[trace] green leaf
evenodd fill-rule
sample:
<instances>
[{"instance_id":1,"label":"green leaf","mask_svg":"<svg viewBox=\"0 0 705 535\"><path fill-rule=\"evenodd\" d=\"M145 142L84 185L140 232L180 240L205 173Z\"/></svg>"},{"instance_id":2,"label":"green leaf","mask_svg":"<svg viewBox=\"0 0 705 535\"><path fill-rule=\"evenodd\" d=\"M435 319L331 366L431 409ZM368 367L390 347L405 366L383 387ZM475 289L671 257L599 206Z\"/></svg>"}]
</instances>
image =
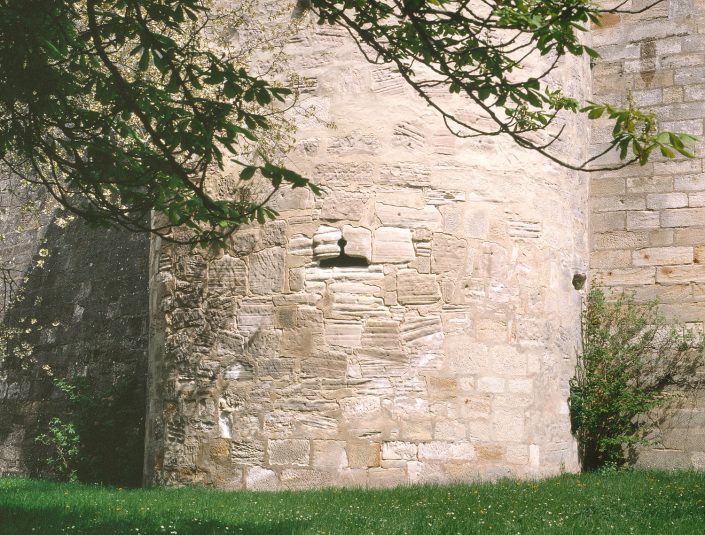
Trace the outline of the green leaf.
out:
<instances>
[{"instance_id":1,"label":"green leaf","mask_svg":"<svg viewBox=\"0 0 705 535\"><path fill-rule=\"evenodd\" d=\"M246 181L252 179L254 175L258 168L255 166L248 166L244 168L243 168L239 175L241 180L245 180Z\"/></svg>"}]
</instances>

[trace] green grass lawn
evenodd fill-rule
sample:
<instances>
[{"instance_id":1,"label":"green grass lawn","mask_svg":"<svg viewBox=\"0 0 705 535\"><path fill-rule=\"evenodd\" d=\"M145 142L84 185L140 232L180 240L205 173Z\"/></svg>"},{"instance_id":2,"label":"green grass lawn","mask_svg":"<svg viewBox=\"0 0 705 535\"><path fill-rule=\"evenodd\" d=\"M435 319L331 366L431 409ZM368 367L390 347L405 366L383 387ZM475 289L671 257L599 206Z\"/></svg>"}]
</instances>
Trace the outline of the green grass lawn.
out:
<instances>
[{"instance_id":1,"label":"green grass lawn","mask_svg":"<svg viewBox=\"0 0 705 535\"><path fill-rule=\"evenodd\" d=\"M61 534L167 534L171 535L242 534L449 534L490 533L513 534L571 533L666 534L705 534L705 475L694 473L635 472L567 475L538 482L503 481L496 484L404 487L391 490L329 490L273 493L255 492L223 492L206 489L126 490L8 478L0 479L0 535Z\"/></svg>"}]
</instances>

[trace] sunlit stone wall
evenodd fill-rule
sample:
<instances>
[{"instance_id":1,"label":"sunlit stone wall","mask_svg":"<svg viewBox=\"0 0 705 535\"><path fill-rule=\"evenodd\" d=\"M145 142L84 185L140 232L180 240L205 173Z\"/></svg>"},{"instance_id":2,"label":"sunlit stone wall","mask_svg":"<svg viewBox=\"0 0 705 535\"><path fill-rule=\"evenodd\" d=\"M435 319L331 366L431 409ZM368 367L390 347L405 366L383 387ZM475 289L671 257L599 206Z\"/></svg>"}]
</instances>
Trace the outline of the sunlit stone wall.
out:
<instances>
[{"instance_id":1,"label":"sunlit stone wall","mask_svg":"<svg viewBox=\"0 0 705 535\"><path fill-rule=\"evenodd\" d=\"M282 215L275 221L236 232L225 252L215 255L156 242L152 243L150 383L146 481L161 484L205 483L225 488L273 489L342 485L384 486L404 483L542 476L579 468L565 401L579 338L580 293L571 284L574 274L587 272L587 179L515 147L510 140L498 137L461 140L449 134L438 115L421 101L390 66L367 64L344 30L311 24L286 47L299 74L310 82L300 106L316 110L317 118L298 115L298 144L287 163L327 190L320 198L304 190L285 190L271 203ZM588 84L588 66L576 59L559 70L552 82L575 94L583 94ZM586 126L570 122L563 141L554 146L559 155L576 161L585 155ZM437 92L462 114L481 123L481 116L461 99ZM339 259L341 237L349 258Z\"/></svg>"}]
</instances>

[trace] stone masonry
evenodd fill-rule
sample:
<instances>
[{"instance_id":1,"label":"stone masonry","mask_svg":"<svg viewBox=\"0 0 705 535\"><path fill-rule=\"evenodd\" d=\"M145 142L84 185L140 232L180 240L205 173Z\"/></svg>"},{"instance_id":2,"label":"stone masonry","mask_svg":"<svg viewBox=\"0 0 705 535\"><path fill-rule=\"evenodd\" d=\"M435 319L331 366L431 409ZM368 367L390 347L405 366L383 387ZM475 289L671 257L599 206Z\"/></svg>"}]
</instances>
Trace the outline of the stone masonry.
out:
<instances>
[{"instance_id":1,"label":"stone masonry","mask_svg":"<svg viewBox=\"0 0 705 535\"><path fill-rule=\"evenodd\" d=\"M616 291L634 291L640 300L659 299L663 314L701 329L705 318L705 175L702 158L668 161L657 153L648 165L628 167L620 171L592 175L590 184L591 206L591 274ZM628 91L637 105L655 113L664 129L702 136L705 117L705 2L698 0L672 0L660 4L639 15L617 15L604 18L602 27L592 32L593 45L604 59L592 69L594 100L626 105ZM690 392L669 410L671 416L662 424L658 447L640 453L640 463L651 466L690 468L705 468L705 399L701 393ZM610 129L598 122L592 130L592 146L596 153L608 138ZM624 7L636 10L651 4L645 0L633 0ZM702 147L698 147L697 154L702 155Z\"/></svg>"},{"instance_id":2,"label":"stone masonry","mask_svg":"<svg viewBox=\"0 0 705 535\"><path fill-rule=\"evenodd\" d=\"M299 143L291 165L327 190L320 198L302 190L283 191L272 205L282 214L278 220L236 232L226 250L215 256L154 242L152 255L152 303L151 386L145 475L149 484L210 484L225 488L276 489L339 485L387 486L405 483L541 476L577 469L577 456L568 418L567 397L579 335L580 294L571 284L573 275L587 271L587 180L500 139L457 140L389 66L367 64L343 29L311 25L288 48L300 75L315 82L303 105L316 108L321 119L335 123L335 130L302 116L298 119ZM587 85L588 66L576 60L560 70L553 82L577 94ZM567 139L556 149L584 158L578 142L586 126L569 123ZM340 239L357 265L340 264ZM461 113L478 114L459 98L456 103Z\"/></svg>"}]
</instances>

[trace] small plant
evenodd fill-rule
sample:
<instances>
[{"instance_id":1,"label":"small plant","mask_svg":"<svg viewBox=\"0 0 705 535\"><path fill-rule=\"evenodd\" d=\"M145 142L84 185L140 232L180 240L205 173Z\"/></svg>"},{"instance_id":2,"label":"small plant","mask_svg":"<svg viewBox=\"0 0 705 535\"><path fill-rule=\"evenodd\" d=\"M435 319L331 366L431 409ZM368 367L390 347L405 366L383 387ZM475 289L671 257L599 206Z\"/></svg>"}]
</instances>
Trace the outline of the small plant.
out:
<instances>
[{"instance_id":1,"label":"small plant","mask_svg":"<svg viewBox=\"0 0 705 535\"><path fill-rule=\"evenodd\" d=\"M657 423L655 419L656 410L670 399L663 389L670 384L683 384L691 380L702 360L705 345L703 337L679 325L668 324L658 310L656 301L641 303L636 301L633 294L623 293L612 301L608 300L603 289L595 285L588 293L582 316L582 351L578 356L575 376L570 382L570 409L572 428L578 442L583 470L594 470L612 466L618 468L634 461L636 446L650 443L654 440L650 435Z\"/></svg>"},{"instance_id":2,"label":"small plant","mask_svg":"<svg viewBox=\"0 0 705 535\"><path fill-rule=\"evenodd\" d=\"M52 453L46 460L48 466L54 473L58 479L71 482L77 481L77 468L80 452L80 438L73 423L64 423L59 417L54 417L49 421L48 428L48 433L41 434L35 438L36 442L51 448Z\"/></svg>"}]
</instances>

